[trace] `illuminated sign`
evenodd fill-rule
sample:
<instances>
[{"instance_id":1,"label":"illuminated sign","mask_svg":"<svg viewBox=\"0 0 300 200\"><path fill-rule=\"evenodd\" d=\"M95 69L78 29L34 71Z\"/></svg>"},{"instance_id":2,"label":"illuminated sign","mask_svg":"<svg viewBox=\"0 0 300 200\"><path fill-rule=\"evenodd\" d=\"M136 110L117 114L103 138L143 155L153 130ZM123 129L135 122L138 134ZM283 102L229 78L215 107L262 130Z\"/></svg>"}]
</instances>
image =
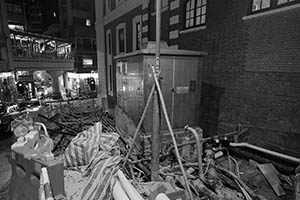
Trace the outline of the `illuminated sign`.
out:
<instances>
[{"instance_id":1,"label":"illuminated sign","mask_svg":"<svg viewBox=\"0 0 300 200\"><path fill-rule=\"evenodd\" d=\"M84 58L83 61L83 65L93 65L93 60L88 58Z\"/></svg>"}]
</instances>

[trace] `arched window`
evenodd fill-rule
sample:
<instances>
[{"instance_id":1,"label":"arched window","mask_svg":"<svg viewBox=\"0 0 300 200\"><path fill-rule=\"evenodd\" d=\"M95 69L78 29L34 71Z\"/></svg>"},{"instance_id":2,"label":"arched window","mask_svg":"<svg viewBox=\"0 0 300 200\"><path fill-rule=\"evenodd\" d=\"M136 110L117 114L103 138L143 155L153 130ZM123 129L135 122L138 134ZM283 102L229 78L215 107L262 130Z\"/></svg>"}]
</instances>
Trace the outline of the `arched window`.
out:
<instances>
[{"instance_id":1,"label":"arched window","mask_svg":"<svg viewBox=\"0 0 300 200\"><path fill-rule=\"evenodd\" d=\"M188 28L198 26L205 25L206 21L206 14L207 0L187 0L185 6L185 28Z\"/></svg>"}]
</instances>

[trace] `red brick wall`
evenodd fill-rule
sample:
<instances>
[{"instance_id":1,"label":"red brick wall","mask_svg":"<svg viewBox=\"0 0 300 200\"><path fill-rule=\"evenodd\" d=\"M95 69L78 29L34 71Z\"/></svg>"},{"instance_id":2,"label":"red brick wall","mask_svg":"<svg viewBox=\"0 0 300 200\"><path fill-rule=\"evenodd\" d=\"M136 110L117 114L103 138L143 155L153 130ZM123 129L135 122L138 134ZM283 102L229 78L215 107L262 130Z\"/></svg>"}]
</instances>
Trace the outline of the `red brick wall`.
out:
<instances>
[{"instance_id":1,"label":"red brick wall","mask_svg":"<svg viewBox=\"0 0 300 200\"><path fill-rule=\"evenodd\" d=\"M240 113L244 113L244 120L248 122L253 128L253 133L248 139L259 144L267 146L275 150L289 153L295 155L300 156L300 148L296 141L300 141L300 100L299 96L300 92L300 34L300 8L294 9L282 12L245 20L244 23L248 34L246 50L246 62L245 64L246 74L240 78L241 84L244 88L241 92L243 98L243 102Z\"/></svg>"},{"instance_id":2,"label":"red brick wall","mask_svg":"<svg viewBox=\"0 0 300 200\"><path fill-rule=\"evenodd\" d=\"M246 66L248 70L269 71L294 72L300 72L299 66L300 62L300 58L299 54L300 48L300 7L295 9L286 11L268 15L246 20L244 22L248 29L249 37L248 37L247 60Z\"/></svg>"},{"instance_id":3,"label":"red brick wall","mask_svg":"<svg viewBox=\"0 0 300 200\"><path fill-rule=\"evenodd\" d=\"M178 42L180 49L187 49L208 51L203 72L202 81L226 89L220 100L218 122L232 124L241 123L250 126L248 141L260 145L276 150L300 156L300 147L293 141L300 141L300 53L300 8L244 20L242 18L247 15L248 2L237 0L208 0L206 29L195 32L180 34ZM180 19L180 26L182 27L183 19L181 14ZM207 121L207 119L200 119L199 121ZM183 8L183 0L180 7Z\"/></svg>"}]
</instances>

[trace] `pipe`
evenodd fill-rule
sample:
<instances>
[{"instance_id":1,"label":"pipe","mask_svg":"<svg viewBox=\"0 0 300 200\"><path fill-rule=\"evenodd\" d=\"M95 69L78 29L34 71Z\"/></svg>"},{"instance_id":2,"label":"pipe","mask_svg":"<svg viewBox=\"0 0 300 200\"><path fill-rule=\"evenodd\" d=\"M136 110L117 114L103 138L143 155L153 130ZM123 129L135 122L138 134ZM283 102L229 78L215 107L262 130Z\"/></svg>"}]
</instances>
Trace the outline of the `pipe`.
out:
<instances>
[{"instance_id":1,"label":"pipe","mask_svg":"<svg viewBox=\"0 0 300 200\"><path fill-rule=\"evenodd\" d=\"M121 184L119 180L116 180L116 182L113 188L113 192L112 192L114 200L130 200L126 193L122 187Z\"/></svg>"},{"instance_id":2,"label":"pipe","mask_svg":"<svg viewBox=\"0 0 300 200\"><path fill-rule=\"evenodd\" d=\"M159 193L155 198L155 200L170 200L170 199L167 195L163 193Z\"/></svg>"},{"instance_id":3,"label":"pipe","mask_svg":"<svg viewBox=\"0 0 300 200\"><path fill-rule=\"evenodd\" d=\"M243 142L245 143L230 143L230 146L233 147L245 147L259 151L265 153L278 157L284 159L300 164L300 159L295 157L284 154L277 152L266 149L258 146L247 143Z\"/></svg>"},{"instance_id":4,"label":"pipe","mask_svg":"<svg viewBox=\"0 0 300 200\"><path fill-rule=\"evenodd\" d=\"M186 130L190 131L194 136L196 141L198 157L198 162L199 174L199 178L202 178L203 174L203 170L202 157L202 148L203 150L201 139L202 141L203 133L203 132L201 128L200 127L199 135L198 133L194 128L190 127L187 125L183 128Z\"/></svg>"},{"instance_id":5,"label":"pipe","mask_svg":"<svg viewBox=\"0 0 300 200\"><path fill-rule=\"evenodd\" d=\"M153 75L156 86L157 91L159 96L163 112L167 126L171 136L175 151L177 159L181 169L185 184L186 184L186 188L190 198L190 200L194 200L193 195L190 187L189 182L187 178L186 173L183 167L183 166L177 145L173 130L171 126L170 122L166 108L165 102L163 97L159 82L156 74L155 71L154 67L152 67Z\"/></svg>"},{"instance_id":6,"label":"pipe","mask_svg":"<svg viewBox=\"0 0 300 200\"><path fill-rule=\"evenodd\" d=\"M118 178L120 182L121 186L129 198L131 200L144 200L144 199L133 186L125 176L121 170L118 170L117 175Z\"/></svg>"},{"instance_id":7,"label":"pipe","mask_svg":"<svg viewBox=\"0 0 300 200\"><path fill-rule=\"evenodd\" d=\"M153 111L152 131L151 160L151 181L158 181L159 179L159 173L158 175L159 169L159 155L161 150L160 139L160 114L159 103L159 99L156 89L153 95L153 108L152 113ZM160 69L160 43L161 21L161 0L156 0L156 45L155 62L155 66L156 72L157 74Z\"/></svg>"}]
</instances>

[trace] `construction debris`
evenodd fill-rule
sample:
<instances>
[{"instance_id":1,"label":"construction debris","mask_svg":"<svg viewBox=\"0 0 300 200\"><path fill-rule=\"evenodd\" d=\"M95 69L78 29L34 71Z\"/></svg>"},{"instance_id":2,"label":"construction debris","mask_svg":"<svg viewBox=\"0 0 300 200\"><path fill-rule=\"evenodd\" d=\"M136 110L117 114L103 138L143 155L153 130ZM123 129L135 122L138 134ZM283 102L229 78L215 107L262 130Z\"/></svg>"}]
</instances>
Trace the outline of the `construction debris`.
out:
<instances>
[{"instance_id":1,"label":"construction debris","mask_svg":"<svg viewBox=\"0 0 300 200\"><path fill-rule=\"evenodd\" d=\"M286 194L282 187L281 186L281 182L279 178L279 173L273 165L269 163L265 164L259 164L258 167L260 170L264 175L272 187L275 192L277 196L281 196Z\"/></svg>"},{"instance_id":2,"label":"construction debris","mask_svg":"<svg viewBox=\"0 0 300 200\"><path fill-rule=\"evenodd\" d=\"M145 154L145 145L150 149L151 142L147 136L140 136L145 143L139 144L134 144L135 139L121 134L116 130L114 120L99 108L95 108L84 110L69 106L65 106L58 109L48 107L41 109L35 119L26 116L15 121L13 126L18 136L26 136L27 132L31 130L36 120L45 124L47 133L53 140L52 147L55 158L60 159L64 166L64 178L66 195L67 199L81 199L86 200L91 199L140 200L144 199L155 200L159 199L170 200L180 199L185 200L192 199L231 200L255 200L278 199L291 200L294 192L299 190L299 173L296 177L280 174L273 165L263 163L254 159L249 161L231 155L230 143L236 134L240 134L246 130L241 128L238 132L231 132L227 134L208 138L202 138L202 130L198 127L193 128L188 126L179 131L174 131L177 139L171 142L164 141L159 159L159 181L151 181L151 163L150 154ZM166 132L161 138L170 138L170 133ZM40 180L41 185L45 185L47 180ZM190 189L190 193L186 190L187 184ZM175 151L177 145L179 157Z\"/></svg>"}]
</instances>

